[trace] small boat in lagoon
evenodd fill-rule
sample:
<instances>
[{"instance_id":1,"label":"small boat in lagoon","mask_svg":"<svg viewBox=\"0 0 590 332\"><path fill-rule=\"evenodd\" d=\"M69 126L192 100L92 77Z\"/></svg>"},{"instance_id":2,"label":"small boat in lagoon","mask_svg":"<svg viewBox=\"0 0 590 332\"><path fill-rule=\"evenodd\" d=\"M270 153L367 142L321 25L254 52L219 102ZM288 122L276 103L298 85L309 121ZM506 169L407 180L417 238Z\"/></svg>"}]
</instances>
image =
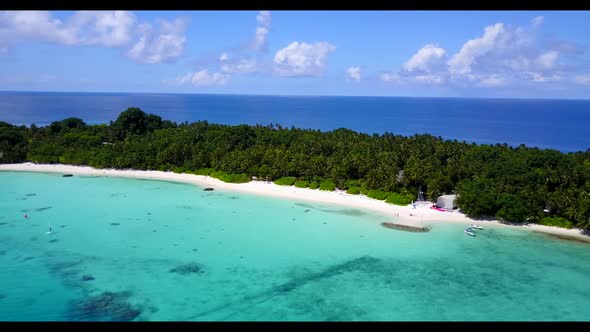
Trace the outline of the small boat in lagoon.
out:
<instances>
[{"instance_id":1,"label":"small boat in lagoon","mask_svg":"<svg viewBox=\"0 0 590 332\"><path fill-rule=\"evenodd\" d=\"M405 225L387 222L382 222L381 224L383 227L405 231L414 232L426 232L430 231L431 227L421 227Z\"/></svg>"},{"instance_id":2,"label":"small boat in lagoon","mask_svg":"<svg viewBox=\"0 0 590 332\"><path fill-rule=\"evenodd\" d=\"M472 225L471 223L470 228L474 228L479 230L483 230L483 227L473 224Z\"/></svg>"},{"instance_id":3,"label":"small boat in lagoon","mask_svg":"<svg viewBox=\"0 0 590 332\"><path fill-rule=\"evenodd\" d=\"M474 232L470 229L472 228L468 228L464 230L464 234L465 232L466 234L474 237L476 236Z\"/></svg>"}]
</instances>

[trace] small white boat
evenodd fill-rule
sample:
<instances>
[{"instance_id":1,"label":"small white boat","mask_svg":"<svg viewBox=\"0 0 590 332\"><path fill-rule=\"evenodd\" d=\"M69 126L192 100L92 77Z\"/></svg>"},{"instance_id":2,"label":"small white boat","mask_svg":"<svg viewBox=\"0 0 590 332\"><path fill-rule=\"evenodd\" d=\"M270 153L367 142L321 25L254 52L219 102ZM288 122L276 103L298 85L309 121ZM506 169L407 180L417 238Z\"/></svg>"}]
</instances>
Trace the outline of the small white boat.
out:
<instances>
[{"instance_id":1,"label":"small white boat","mask_svg":"<svg viewBox=\"0 0 590 332\"><path fill-rule=\"evenodd\" d=\"M470 228L473 228L481 230L483 229L482 227L474 224L472 224L471 223Z\"/></svg>"},{"instance_id":2,"label":"small white boat","mask_svg":"<svg viewBox=\"0 0 590 332\"><path fill-rule=\"evenodd\" d=\"M471 231L471 229L469 228L467 229L465 229L464 232L468 235L475 237L475 233Z\"/></svg>"}]
</instances>

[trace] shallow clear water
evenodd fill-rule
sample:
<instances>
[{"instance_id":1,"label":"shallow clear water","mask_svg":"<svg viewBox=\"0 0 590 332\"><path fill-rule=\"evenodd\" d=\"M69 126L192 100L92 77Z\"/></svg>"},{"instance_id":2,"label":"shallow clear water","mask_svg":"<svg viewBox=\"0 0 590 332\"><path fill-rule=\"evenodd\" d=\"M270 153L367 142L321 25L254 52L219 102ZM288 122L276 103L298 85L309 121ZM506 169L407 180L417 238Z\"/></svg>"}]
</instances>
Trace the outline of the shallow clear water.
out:
<instances>
[{"instance_id":1,"label":"shallow clear water","mask_svg":"<svg viewBox=\"0 0 590 332\"><path fill-rule=\"evenodd\" d=\"M366 211L221 191L205 192L198 186L158 181L78 176L64 178L59 174L0 172L0 320L206 320L258 321L293 320L313 321L420 320L470 321L477 320L590 320L590 248L588 244L565 241L523 230L499 228L489 225L474 238L464 236L461 225L432 223L430 233L410 233L382 228L379 223L393 218ZM54 233L46 234L50 225Z\"/></svg>"}]
</instances>

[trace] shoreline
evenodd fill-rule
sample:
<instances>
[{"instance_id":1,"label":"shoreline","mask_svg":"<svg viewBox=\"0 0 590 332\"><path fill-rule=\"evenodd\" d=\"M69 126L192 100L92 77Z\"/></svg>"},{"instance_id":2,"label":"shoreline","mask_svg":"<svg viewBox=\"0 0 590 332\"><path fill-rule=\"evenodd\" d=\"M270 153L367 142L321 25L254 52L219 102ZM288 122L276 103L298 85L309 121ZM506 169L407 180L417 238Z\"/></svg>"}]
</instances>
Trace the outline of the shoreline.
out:
<instances>
[{"instance_id":1,"label":"shoreline","mask_svg":"<svg viewBox=\"0 0 590 332\"><path fill-rule=\"evenodd\" d=\"M512 225L503 223L493 219L487 220L479 220L471 218L459 212L442 212L428 208L431 205L418 206L414 210L411 205L403 206L393 205L361 195L352 195L340 190L330 192L290 186L280 186L271 182L259 181L238 184L225 182L208 176L158 171L98 169L87 166L77 166L58 164L43 164L22 163L18 164L0 164L0 171L44 172L99 176L109 176L139 179L168 181L192 184L204 187L213 187L230 191L304 201L330 204L378 212L392 218L383 222L393 220L402 224L421 227L424 222L460 223L467 225L473 223L505 227L526 229L532 231L552 235L565 240L577 240L590 243L590 236L583 234L581 229L569 229L533 224Z\"/></svg>"}]
</instances>

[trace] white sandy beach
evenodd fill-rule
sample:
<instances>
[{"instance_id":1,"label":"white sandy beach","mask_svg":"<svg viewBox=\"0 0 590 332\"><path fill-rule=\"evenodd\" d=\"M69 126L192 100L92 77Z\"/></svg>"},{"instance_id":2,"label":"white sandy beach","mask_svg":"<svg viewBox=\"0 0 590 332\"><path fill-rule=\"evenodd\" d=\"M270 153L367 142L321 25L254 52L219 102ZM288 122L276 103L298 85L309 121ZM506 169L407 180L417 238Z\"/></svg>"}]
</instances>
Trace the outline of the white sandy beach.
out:
<instances>
[{"instance_id":1,"label":"white sandy beach","mask_svg":"<svg viewBox=\"0 0 590 332\"><path fill-rule=\"evenodd\" d=\"M253 181L241 184L226 183L212 177L189 174L179 174L171 172L130 170L98 169L86 166L76 166L57 164L43 164L24 163L20 164L0 164L0 171L15 171L46 172L94 176L113 176L142 179L162 180L194 184L201 186L259 195L265 195L284 198L339 205L354 208L370 210L380 212L393 218L397 214L396 221L403 224L420 226L425 225L431 225L442 222L451 222L467 224L475 223L481 225L485 228L487 224L496 227L516 227L559 236L575 238L585 241L590 241L590 236L583 234L581 229L566 229L534 224L529 224L522 226L513 226L501 223L495 220L488 220L484 221L472 219L459 212L443 212L431 209L429 205L418 206L414 210L411 205L405 206L399 206L390 204L361 195L351 195L341 191L330 192L290 186L280 186L273 183L261 181Z\"/></svg>"}]
</instances>

